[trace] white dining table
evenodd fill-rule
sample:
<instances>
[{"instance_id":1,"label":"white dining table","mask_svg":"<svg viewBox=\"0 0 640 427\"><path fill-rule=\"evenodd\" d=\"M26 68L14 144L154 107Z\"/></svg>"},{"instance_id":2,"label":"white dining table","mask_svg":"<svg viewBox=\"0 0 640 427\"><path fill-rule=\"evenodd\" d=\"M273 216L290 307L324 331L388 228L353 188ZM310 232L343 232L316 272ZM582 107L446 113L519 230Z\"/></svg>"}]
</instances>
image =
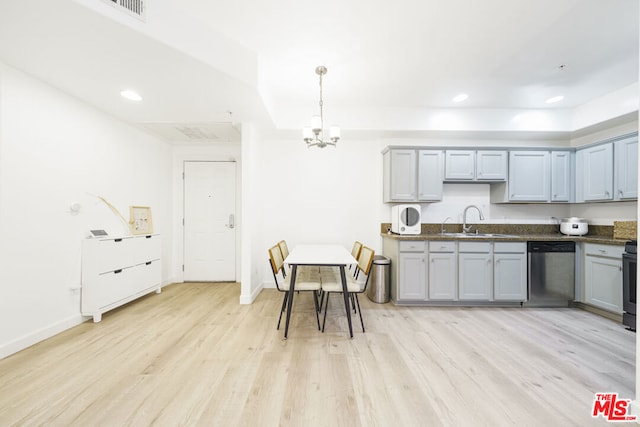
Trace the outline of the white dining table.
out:
<instances>
[{"instance_id":1,"label":"white dining table","mask_svg":"<svg viewBox=\"0 0 640 427\"><path fill-rule=\"evenodd\" d=\"M347 265L356 264L356 260L347 249L340 245L330 244L305 244L295 246L284 261L287 264L291 266L291 280L286 319L284 337L286 339L288 335L288 330L295 288L295 282L298 266L320 266L338 267L340 270L346 314L348 322L350 337L353 338L351 315L347 285L345 268Z\"/></svg>"}]
</instances>

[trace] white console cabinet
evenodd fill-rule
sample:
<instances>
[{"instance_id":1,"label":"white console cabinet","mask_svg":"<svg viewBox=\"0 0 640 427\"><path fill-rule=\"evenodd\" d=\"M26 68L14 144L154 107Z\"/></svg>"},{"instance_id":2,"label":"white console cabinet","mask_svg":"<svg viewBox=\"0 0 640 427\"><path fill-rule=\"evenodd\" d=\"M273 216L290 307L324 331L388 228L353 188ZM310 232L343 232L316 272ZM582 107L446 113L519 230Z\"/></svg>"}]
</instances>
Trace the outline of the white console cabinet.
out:
<instances>
[{"instance_id":1,"label":"white console cabinet","mask_svg":"<svg viewBox=\"0 0 640 427\"><path fill-rule=\"evenodd\" d=\"M153 291L161 293L161 237L157 234L149 235L85 239L82 244L82 287L81 310L83 316L93 316L94 322L100 322L103 313L140 297Z\"/></svg>"}]
</instances>

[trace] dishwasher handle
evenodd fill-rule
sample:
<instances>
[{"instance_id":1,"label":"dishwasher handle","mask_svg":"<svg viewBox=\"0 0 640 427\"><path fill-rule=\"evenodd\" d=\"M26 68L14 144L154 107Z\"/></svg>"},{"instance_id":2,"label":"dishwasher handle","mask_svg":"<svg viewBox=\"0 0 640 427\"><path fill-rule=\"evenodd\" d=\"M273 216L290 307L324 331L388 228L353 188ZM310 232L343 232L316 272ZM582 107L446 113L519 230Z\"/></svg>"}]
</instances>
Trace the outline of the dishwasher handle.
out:
<instances>
[{"instance_id":1,"label":"dishwasher handle","mask_svg":"<svg viewBox=\"0 0 640 427\"><path fill-rule=\"evenodd\" d=\"M575 242L571 241L528 241L527 244L527 249L529 253L547 253L551 252L556 253L571 253L575 252Z\"/></svg>"}]
</instances>

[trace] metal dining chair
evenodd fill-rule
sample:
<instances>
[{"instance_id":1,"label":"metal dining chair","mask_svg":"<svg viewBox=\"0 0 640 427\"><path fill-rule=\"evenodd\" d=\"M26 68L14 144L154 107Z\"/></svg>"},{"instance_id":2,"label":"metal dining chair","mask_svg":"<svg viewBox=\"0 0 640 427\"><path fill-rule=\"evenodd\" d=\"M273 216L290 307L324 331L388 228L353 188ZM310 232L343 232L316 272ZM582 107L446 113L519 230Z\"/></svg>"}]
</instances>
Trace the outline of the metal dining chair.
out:
<instances>
[{"instance_id":1,"label":"metal dining chair","mask_svg":"<svg viewBox=\"0 0 640 427\"><path fill-rule=\"evenodd\" d=\"M354 297L357 307L357 311L359 315L363 332L365 331L362 315L359 303L358 294L364 293L368 284L372 264L375 252L370 248L363 245L359 256L356 268L357 273L362 273L362 276L357 274L352 277L347 274L347 291L350 297ZM323 271L321 276L323 292L327 294L325 306L325 310L323 319L322 330L324 332L329 302L330 293L342 293L343 289L340 275L332 271Z\"/></svg>"},{"instance_id":2,"label":"metal dining chair","mask_svg":"<svg viewBox=\"0 0 640 427\"><path fill-rule=\"evenodd\" d=\"M277 289L284 294L277 327L279 329L281 319L287 303L291 286L290 280L292 276L286 276L284 269L284 259L279 245L275 245L269 249L269 261ZM313 291L313 296L318 330L320 330L319 313L321 309L318 302L318 292L321 288L321 278L319 272L308 269L298 269L295 282L295 291L301 292L308 291ZM283 276L279 280L279 274Z\"/></svg>"}]
</instances>

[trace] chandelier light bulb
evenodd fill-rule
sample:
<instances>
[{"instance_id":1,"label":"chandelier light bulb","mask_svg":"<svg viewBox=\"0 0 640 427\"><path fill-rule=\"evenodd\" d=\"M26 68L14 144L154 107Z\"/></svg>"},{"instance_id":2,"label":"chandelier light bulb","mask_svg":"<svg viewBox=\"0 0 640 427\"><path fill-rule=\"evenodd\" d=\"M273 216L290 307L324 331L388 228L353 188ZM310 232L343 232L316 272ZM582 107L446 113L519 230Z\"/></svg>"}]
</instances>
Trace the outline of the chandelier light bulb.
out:
<instances>
[{"instance_id":1,"label":"chandelier light bulb","mask_svg":"<svg viewBox=\"0 0 640 427\"><path fill-rule=\"evenodd\" d=\"M315 134L318 134L322 129L322 121L320 116L316 115L313 115L311 119L311 128Z\"/></svg>"}]
</instances>

